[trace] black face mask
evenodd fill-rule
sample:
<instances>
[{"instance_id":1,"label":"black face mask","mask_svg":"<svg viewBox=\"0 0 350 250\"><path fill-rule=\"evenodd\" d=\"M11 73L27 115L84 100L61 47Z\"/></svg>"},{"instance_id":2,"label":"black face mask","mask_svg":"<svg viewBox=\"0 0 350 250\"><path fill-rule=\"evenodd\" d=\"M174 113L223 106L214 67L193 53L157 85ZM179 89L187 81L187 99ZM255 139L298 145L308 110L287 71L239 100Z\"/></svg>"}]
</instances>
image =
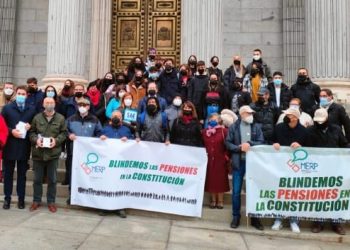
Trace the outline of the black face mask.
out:
<instances>
[{"instance_id":1,"label":"black face mask","mask_svg":"<svg viewBox=\"0 0 350 250\"><path fill-rule=\"evenodd\" d=\"M153 115L157 110L157 106L153 104L148 104L146 108L148 114Z\"/></svg>"},{"instance_id":2,"label":"black face mask","mask_svg":"<svg viewBox=\"0 0 350 250\"><path fill-rule=\"evenodd\" d=\"M69 90L70 89L70 85L65 85L63 89L65 90Z\"/></svg>"},{"instance_id":3,"label":"black face mask","mask_svg":"<svg viewBox=\"0 0 350 250\"><path fill-rule=\"evenodd\" d=\"M120 125L120 119L117 117L115 117L111 119L112 125L114 127L119 127Z\"/></svg>"},{"instance_id":4,"label":"black face mask","mask_svg":"<svg viewBox=\"0 0 350 250\"><path fill-rule=\"evenodd\" d=\"M155 96L156 95L156 91L154 90L149 90L148 93L150 96Z\"/></svg>"},{"instance_id":5,"label":"black face mask","mask_svg":"<svg viewBox=\"0 0 350 250\"><path fill-rule=\"evenodd\" d=\"M204 72L204 69L198 69L198 73L201 74L205 73Z\"/></svg>"},{"instance_id":6,"label":"black face mask","mask_svg":"<svg viewBox=\"0 0 350 250\"><path fill-rule=\"evenodd\" d=\"M241 90L242 89L242 85L238 82L234 82L233 85L232 89L235 91Z\"/></svg>"},{"instance_id":7,"label":"black face mask","mask_svg":"<svg viewBox=\"0 0 350 250\"><path fill-rule=\"evenodd\" d=\"M104 79L104 84L107 86L111 86L109 85L113 84L113 80L111 79Z\"/></svg>"},{"instance_id":8,"label":"black face mask","mask_svg":"<svg viewBox=\"0 0 350 250\"><path fill-rule=\"evenodd\" d=\"M265 100L264 101L264 97L258 97L257 103L260 104L264 104Z\"/></svg>"},{"instance_id":9,"label":"black face mask","mask_svg":"<svg viewBox=\"0 0 350 250\"><path fill-rule=\"evenodd\" d=\"M233 64L239 66L240 65L240 61L236 60L235 61L234 59Z\"/></svg>"},{"instance_id":10,"label":"black face mask","mask_svg":"<svg viewBox=\"0 0 350 250\"><path fill-rule=\"evenodd\" d=\"M181 69L180 74L184 76L187 75L187 71L186 70L182 70Z\"/></svg>"},{"instance_id":11,"label":"black face mask","mask_svg":"<svg viewBox=\"0 0 350 250\"><path fill-rule=\"evenodd\" d=\"M259 72L259 69L252 69L251 72L251 76L255 77Z\"/></svg>"},{"instance_id":12,"label":"black face mask","mask_svg":"<svg viewBox=\"0 0 350 250\"><path fill-rule=\"evenodd\" d=\"M212 65L215 67L217 67L219 63L217 62L212 62Z\"/></svg>"},{"instance_id":13,"label":"black face mask","mask_svg":"<svg viewBox=\"0 0 350 250\"><path fill-rule=\"evenodd\" d=\"M28 87L28 92L31 93L35 93L36 92L36 88L32 87Z\"/></svg>"},{"instance_id":14,"label":"black face mask","mask_svg":"<svg viewBox=\"0 0 350 250\"><path fill-rule=\"evenodd\" d=\"M123 79L117 79L116 82L118 85L124 84L125 82L125 80Z\"/></svg>"},{"instance_id":15,"label":"black face mask","mask_svg":"<svg viewBox=\"0 0 350 250\"><path fill-rule=\"evenodd\" d=\"M139 83L142 79L142 77L138 77L140 76L136 77L135 76L135 81L139 81Z\"/></svg>"},{"instance_id":16,"label":"black face mask","mask_svg":"<svg viewBox=\"0 0 350 250\"><path fill-rule=\"evenodd\" d=\"M154 60L155 59L155 55L149 55L149 59Z\"/></svg>"},{"instance_id":17,"label":"black face mask","mask_svg":"<svg viewBox=\"0 0 350 250\"><path fill-rule=\"evenodd\" d=\"M134 66L135 68L140 69L141 69L141 63L135 63Z\"/></svg>"},{"instance_id":18,"label":"black face mask","mask_svg":"<svg viewBox=\"0 0 350 250\"><path fill-rule=\"evenodd\" d=\"M286 115L283 119L283 122L288 125L291 121L289 117L287 116Z\"/></svg>"},{"instance_id":19,"label":"black face mask","mask_svg":"<svg viewBox=\"0 0 350 250\"><path fill-rule=\"evenodd\" d=\"M195 68L197 64L197 62L195 61L190 61L189 64L190 68Z\"/></svg>"},{"instance_id":20,"label":"black face mask","mask_svg":"<svg viewBox=\"0 0 350 250\"><path fill-rule=\"evenodd\" d=\"M210 80L210 84L213 85L217 85L218 83L218 81L216 80Z\"/></svg>"},{"instance_id":21,"label":"black face mask","mask_svg":"<svg viewBox=\"0 0 350 250\"><path fill-rule=\"evenodd\" d=\"M162 66L162 64L161 63L157 63L155 64L156 68L160 69Z\"/></svg>"},{"instance_id":22,"label":"black face mask","mask_svg":"<svg viewBox=\"0 0 350 250\"><path fill-rule=\"evenodd\" d=\"M190 110L183 110L183 115L187 115L188 116L192 115L192 111Z\"/></svg>"},{"instance_id":23,"label":"black face mask","mask_svg":"<svg viewBox=\"0 0 350 250\"><path fill-rule=\"evenodd\" d=\"M317 122L315 122L315 126L319 129L321 130L325 130L328 126L328 121L325 122L321 124L320 124Z\"/></svg>"},{"instance_id":24,"label":"black face mask","mask_svg":"<svg viewBox=\"0 0 350 250\"><path fill-rule=\"evenodd\" d=\"M307 80L307 76L303 75L298 75L297 81L300 83L305 83Z\"/></svg>"},{"instance_id":25,"label":"black face mask","mask_svg":"<svg viewBox=\"0 0 350 250\"><path fill-rule=\"evenodd\" d=\"M80 98L84 95L83 94L82 92L77 92L73 95L75 95L75 97Z\"/></svg>"}]
</instances>

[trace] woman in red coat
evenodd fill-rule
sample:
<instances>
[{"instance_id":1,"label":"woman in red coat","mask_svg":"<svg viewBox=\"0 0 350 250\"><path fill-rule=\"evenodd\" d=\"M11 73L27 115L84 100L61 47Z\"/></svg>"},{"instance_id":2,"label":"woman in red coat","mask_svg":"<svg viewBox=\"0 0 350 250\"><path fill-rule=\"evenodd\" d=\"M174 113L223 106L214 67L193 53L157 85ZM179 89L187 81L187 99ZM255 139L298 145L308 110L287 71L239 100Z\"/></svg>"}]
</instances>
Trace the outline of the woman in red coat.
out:
<instances>
[{"instance_id":1,"label":"woman in red coat","mask_svg":"<svg viewBox=\"0 0 350 250\"><path fill-rule=\"evenodd\" d=\"M0 181L1 183L3 179L2 168L2 151L7 139L8 133L8 129L4 119L1 114L0 116Z\"/></svg>"},{"instance_id":2,"label":"woman in red coat","mask_svg":"<svg viewBox=\"0 0 350 250\"><path fill-rule=\"evenodd\" d=\"M219 121L220 119L218 114L214 113L208 117L208 128L201 131L205 147L207 152L208 158L207 174L206 176L205 191L211 193L211 199L210 208L215 208L222 209L224 202L223 200L224 196L224 192L230 191L229 190L228 170L227 166L228 156L225 146L225 140L227 133L227 129L223 126L219 125Z\"/></svg>"}]
</instances>

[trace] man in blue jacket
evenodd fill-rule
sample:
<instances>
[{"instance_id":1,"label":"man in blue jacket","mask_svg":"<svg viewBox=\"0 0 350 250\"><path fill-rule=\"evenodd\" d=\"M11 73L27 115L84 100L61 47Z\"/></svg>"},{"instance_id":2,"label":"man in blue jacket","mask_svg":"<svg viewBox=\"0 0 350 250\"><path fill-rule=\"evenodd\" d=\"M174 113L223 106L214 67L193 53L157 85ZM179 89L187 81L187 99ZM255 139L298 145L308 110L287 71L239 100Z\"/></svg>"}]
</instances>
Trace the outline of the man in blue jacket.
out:
<instances>
[{"instance_id":1,"label":"man in blue jacket","mask_svg":"<svg viewBox=\"0 0 350 250\"><path fill-rule=\"evenodd\" d=\"M38 89L38 86L37 79L34 77L27 79L27 87L28 95L26 99L26 103L27 105L31 105L35 107L36 113L40 113L42 111L42 107L44 96L44 94L41 89Z\"/></svg>"},{"instance_id":2,"label":"man in blue jacket","mask_svg":"<svg viewBox=\"0 0 350 250\"><path fill-rule=\"evenodd\" d=\"M165 70L160 74L159 79L159 94L167 101L167 105L171 104L176 94L180 92L180 83L177 70L174 68L172 59L166 59L164 63Z\"/></svg>"},{"instance_id":3,"label":"man in blue jacket","mask_svg":"<svg viewBox=\"0 0 350 250\"><path fill-rule=\"evenodd\" d=\"M233 219L231 223L231 228L237 228L240 223L241 195L241 191L246 168L246 154L249 150L251 146L260 145L264 143L264 139L260 124L254 122L253 113L255 112L249 106L245 105L239 109L240 119L230 126L228 134L225 143L227 148L232 154L232 165L233 169L232 176L233 185L232 198L232 209ZM258 218L251 218L251 225L259 230L263 230L263 227Z\"/></svg>"},{"instance_id":4,"label":"man in blue jacket","mask_svg":"<svg viewBox=\"0 0 350 250\"><path fill-rule=\"evenodd\" d=\"M26 172L28 168L28 161L30 157L30 148L31 146L27 132L30 128L30 124L36 113L35 107L27 104L26 100L27 96L27 90L26 86L19 86L16 90L16 97L15 101L8 104L3 108L2 113L9 130L9 136L3 151L4 181L4 188L5 200L3 206L4 209L10 209L11 198L13 187L13 177L15 165L17 164L17 184L18 206L19 209L24 209L25 205L24 201L25 197L26 177Z\"/></svg>"}]
</instances>

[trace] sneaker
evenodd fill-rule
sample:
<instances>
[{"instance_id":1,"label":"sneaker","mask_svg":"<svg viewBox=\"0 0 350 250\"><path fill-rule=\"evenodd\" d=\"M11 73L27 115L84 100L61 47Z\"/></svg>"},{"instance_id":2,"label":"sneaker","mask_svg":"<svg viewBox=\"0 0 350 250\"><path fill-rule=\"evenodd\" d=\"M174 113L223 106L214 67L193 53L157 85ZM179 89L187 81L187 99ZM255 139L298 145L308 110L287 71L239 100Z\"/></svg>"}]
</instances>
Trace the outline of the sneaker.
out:
<instances>
[{"instance_id":1,"label":"sneaker","mask_svg":"<svg viewBox=\"0 0 350 250\"><path fill-rule=\"evenodd\" d=\"M296 233L300 233L300 229L297 223L296 222L292 222L290 223L290 227L292 231L292 232Z\"/></svg>"},{"instance_id":2,"label":"sneaker","mask_svg":"<svg viewBox=\"0 0 350 250\"><path fill-rule=\"evenodd\" d=\"M281 229L282 229L283 226L282 221L283 220L277 219L274 221L274 223L271 228L273 230L277 231Z\"/></svg>"}]
</instances>

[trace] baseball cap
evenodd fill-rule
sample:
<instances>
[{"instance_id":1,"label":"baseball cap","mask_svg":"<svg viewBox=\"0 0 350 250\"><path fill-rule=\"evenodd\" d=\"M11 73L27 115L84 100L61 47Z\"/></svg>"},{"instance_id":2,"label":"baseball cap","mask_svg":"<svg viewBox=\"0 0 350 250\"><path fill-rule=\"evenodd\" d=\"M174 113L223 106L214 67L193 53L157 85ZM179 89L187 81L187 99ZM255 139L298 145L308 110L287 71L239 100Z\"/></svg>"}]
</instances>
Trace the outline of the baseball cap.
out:
<instances>
[{"instance_id":1,"label":"baseball cap","mask_svg":"<svg viewBox=\"0 0 350 250\"><path fill-rule=\"evenodd\" d=\"M245 112L248 113L255 113L255 111L253 109L252 110L250 106L246 105L242 106L239 110L239 113L240 115Z\"/></svg>"},{"instance_id":2,"label":"baseball cap","mask_svg":"<svg viewBox=\"0 0 350 250\"><path fill-rule=\"evenodd\" d=\"M288 108L288 109L282 112L286 115L292 115L299 119L300 117L300 111L296 109L292 108Z\"/></svg>"},{"instance_id":3,"label":"baseball cap","mask_svg":"<svg viewBox=\"0 0 350 250\"><path fill-rule=\"evenodd\" d=\"M328 119L328 113L326 109L320 108L321 109L317 109L315 112L313 120L316 122L323 123Z\"/></svg>"}]
</instances>

